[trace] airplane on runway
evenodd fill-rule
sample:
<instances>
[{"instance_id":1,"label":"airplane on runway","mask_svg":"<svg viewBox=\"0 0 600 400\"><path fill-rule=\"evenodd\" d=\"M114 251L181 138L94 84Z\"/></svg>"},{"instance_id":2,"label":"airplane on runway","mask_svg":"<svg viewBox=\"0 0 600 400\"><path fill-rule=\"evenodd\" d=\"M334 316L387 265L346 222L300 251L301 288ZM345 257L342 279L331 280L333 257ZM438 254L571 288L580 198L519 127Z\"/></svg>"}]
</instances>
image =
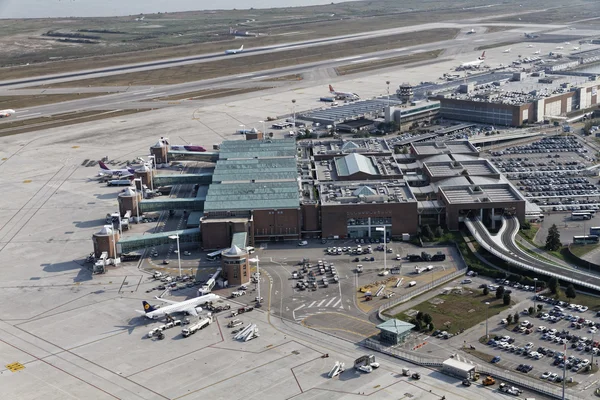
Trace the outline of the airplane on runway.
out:
<instances>
[{"instance_id":1,"label":"airplane on runway","mask_svg":"<svg viewBox=\"0 0 600 400\"><path fill-rule=\"evenodd\" d=\"M533 46L534 45L530 44L529 43L528 48L532 48Z\"/></svg>"},{"instance_id":2,"label":"airplane on runway","mask_svg":"<svg viewBox=\"0 0 600 400\"><path fill-rule=\"evenodd\" d=\"M562 46L557 46L556 49L561 50L565 48Z\"/></svg>"},{"instance_id":3,"label":"airplane on runway","mask_svg":"<svg viewBox=\"0 0 600 400\"><path fill-rule=\"evenodd\" d=\"M537 55L539 55L541 52L541 50L539 49L532 54Z\"/></svg>"},{"instance_id":4,"label":"airplane on runway","mask_svg":"<svg viewBox=\"0 0 600 400\"><path fill-rule=\"evenodd\" d=\"M171 150L180 151L201 152L206 152L205 148L201 146L189 145L171 145Z\"/></svg>"},{"instance_id":5,"label":"airplane on runway","mask_svg":"<svg viewBox=\"0 0 600 400\"><path fill-rule=\"evenodd\" d=\"M225 54L235 54L243 52L243 46L244 48L243 44L239 49L230 49L225 51Z\"/></svg>"},{"instance_id":6,"label":"airplane on runway","mask_svg":"<svg viewBox=\"0 0 600 400\"><path fill-rule=\"evenodd\" d=\"M571 49L575 50L580 50L580 47L578 46L576 46Z\"/></svg>"},{"instance_id":7,"label":"airplane on runway","mask_svg":"<svg viewBox=\"0 0 600 400\"><path fill-rule=\"evenodd\" d=\"M466 32L466 34L473 34L477 32L472 28L472 29Z\"/></svg>"},{"instance_id":8,"label":"airplane on runway","mask_svg":"<svg viewBox=\"0 0 600 400\"><path fill-rule=\"evenodd\" d=\"M331 94L340 99L356 100L360 98L358 94L349 92L339 92L334 90L332 86L333 85L329 85L329 90Z\"/></svg>"},{"instance_id":9,"label":"airplane on runway","mask_svg":"<svg viewBox=\"0 0 600 400\"><path fill-rule=\"evenodd\" d=\"M131 176L133 175L135 171L133 168L117 169L110 169L104 162L100 161L99 162L100 168L99 175L116 175L122 177L126 177Z\"/></svg>"},{"instance_id":10,"label":"airplane on runway","mask_svg":"<svg viewBox=\"0 0 600 400\"><path fill-rule=\"evenodd\" d=\"M479 56L477 60L463 63L459 67L459 69L467 69L479 67L484 62L485 58L485 51L484 51L481 56Z\"/></svg>"},{"instance_id":11,"label":"airplane on runway","mask_svg":"<svg viewBox=\"0 0 600 400\"><path fill-rule=\"evenodd\" d=\"M157 308L144 301L143 302L144 311L137 310L135 311L151 319L157 319L169 314L179 312L184 312L194 316L198 316L198 311L202 311L200 305L205 303L220 300L219 296L212 293L181 302L177 302L156 297L156 299L170 304L164 307Z\"/></svg>"},{"instance_id":12,"label":"airplane on runway","mask_svg":"<svg viewBox=\"0 0 600 400\"><path fill-rule=\"evenodd\" d=\"M504 49L503 53L510 53L511 52L511 48L509 48L505 50Z\"/></svg>"},{"instance_id":13,"label":"airplane on runway","mask_svg":"<svg viewBox=\"0 0 600 400\"><path fill-rule=\"evenodd\" d=\"M11 109L8 109L4 110L0 110L0 118L10 117L11 116L15 113L15 110Z\"/></svg>"}]
</instances>

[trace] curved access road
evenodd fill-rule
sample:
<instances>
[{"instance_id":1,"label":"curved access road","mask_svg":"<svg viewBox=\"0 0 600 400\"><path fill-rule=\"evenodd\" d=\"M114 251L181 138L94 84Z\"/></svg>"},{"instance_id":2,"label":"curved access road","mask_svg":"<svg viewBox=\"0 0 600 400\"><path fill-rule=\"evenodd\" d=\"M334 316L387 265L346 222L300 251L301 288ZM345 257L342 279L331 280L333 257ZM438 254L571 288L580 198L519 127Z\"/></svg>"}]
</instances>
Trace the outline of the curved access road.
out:
<instances>
[{"instance_id":1,"label":"curved access road","mask_svg":"<svg viewBox=\"0 0 600 400\"><path fill-rule=\"evenodd\" d=\"M596 291L600 291L600 276L592 273L585 272L580 270L559 265L541 260L521 249L515 242L515 237L519 229L519 223L516 217L503 217L503 223L505 227L499 235L492 235L479 219L470 219L465 222L469 230L481 246L498 257L512 264L522 268L534 271L539 274L558 278L563 281L579 285Z\"/></svg>"}]
</instances>

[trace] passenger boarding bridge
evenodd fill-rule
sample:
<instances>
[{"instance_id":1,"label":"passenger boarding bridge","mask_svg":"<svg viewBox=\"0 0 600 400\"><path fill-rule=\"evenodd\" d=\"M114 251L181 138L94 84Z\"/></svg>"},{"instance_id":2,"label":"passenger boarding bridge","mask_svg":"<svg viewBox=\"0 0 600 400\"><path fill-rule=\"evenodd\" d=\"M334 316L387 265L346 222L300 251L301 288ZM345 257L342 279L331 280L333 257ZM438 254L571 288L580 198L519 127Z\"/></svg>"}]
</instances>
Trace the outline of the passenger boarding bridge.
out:
<instances>
[{"instance_id":1,"label":"passenger boarding bridge","mask_svg":"<svg viewBox=\"0 0 600 400\"><path fill-rule=\"evenodd\" d=\"M195 161L216 162L219 157L219 152L198 152L182 151L168 150L167 156L169 161Z\"/></svg>"},{"instance_id":2,"label":"passenger boarding bridge","mask_svg":"<svg viewBox=\"0 0 600 400\"><path fill-rule=\"evenodd\" d=\"M192 229L188 229L156 233L149 233L144 235L128 236L120 239L117 244L117 253L119 254L128 253L132 251L144 249L173 243L173 239L170 239L169 236L178 235L179 237L180 244L187 243L194 243L197 245L201 241L200 228L194 228Z\"/></svg>"}]
</instances>

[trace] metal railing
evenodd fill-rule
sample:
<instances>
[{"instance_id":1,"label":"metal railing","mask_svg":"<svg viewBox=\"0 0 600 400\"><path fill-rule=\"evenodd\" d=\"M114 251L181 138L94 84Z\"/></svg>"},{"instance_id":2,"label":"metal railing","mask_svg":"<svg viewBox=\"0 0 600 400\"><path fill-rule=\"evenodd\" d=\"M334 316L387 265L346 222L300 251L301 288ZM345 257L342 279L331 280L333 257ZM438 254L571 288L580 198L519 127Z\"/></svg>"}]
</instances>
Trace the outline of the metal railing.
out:
<instances>
[{"instance_id":1,"label":"metal railing","mask_svg":"<svg viewBox=\"0 0 600 400\"><path fill-rule=\"evenodd\" d=\"M523 376L514 374L510 372L491 365L484 365L474 364L476 371L483 375L489 375L495 378L529 390L555 398L562 399L562 388L543 381L539 381ZM406 351L386 346L377 341L370 339L366 339L361 343L365 347L419 366L435 368L442 368L444 359L425 357ZM570 390L565 397L571 400L583 400L583 398L575 395Z\"/></svg>"},{"instance_id":2,"label":"metal railing","mask_svg":"<svg viewBox=\"0 0 600 400\"><path fill-rule=\"evenodd\" d=\"M452 280L466 273L466 268L463 268L443 277L437 279L408 293L399 296L381 305L378 310L378 316L381 320L386 321L392 318L391 317L385 316L383 312L401 303L405 302L430 290L442 284Z\"/></svg>"}]
</instances>

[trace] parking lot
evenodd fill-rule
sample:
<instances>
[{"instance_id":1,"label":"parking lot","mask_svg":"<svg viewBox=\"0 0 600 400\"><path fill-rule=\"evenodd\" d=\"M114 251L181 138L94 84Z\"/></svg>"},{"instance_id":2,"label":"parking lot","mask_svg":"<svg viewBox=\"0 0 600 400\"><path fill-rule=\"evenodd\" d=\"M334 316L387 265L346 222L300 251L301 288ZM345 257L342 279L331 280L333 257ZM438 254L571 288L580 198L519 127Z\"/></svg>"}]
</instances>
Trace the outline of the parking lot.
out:
<instances>
[{"instance_id":1,"label":"parking lot","mask_svg":"<svg viewBox=\"0 0 600 400\"><path fill-rule=\"evenodd\" d=\"M595 151L579 138L573 136L548 136L534 142L522 145L509 147L491 152L491 161L522 193L526 197L544 209L553 211L570 210L598 209L598 199L600 195L597 178L594 174L585 169L597 161L594 156Z\"/></svg>"},{"instance_id":2,"label":"parking lot","mask_svg":"<svg viewBox=\"0 0 600 400\"><path fill-rule=\"evenodd\" d=\"M522 313L518 323L510 325L501 325L501 329L495 329L483 351L495 357L492 361L509 370L513 370L553 382L560 383L562 376L562 360L566 353L567 360L566 367L566 378L579 383L589 379L589 375L584 374L586 366L592 364L597 365L595 358L600 352L598 341L594 336L600 323L595 312L588 311L587 307L557 301L541 296L536 296L536 304L543 304L544 308L538 316L529 316Z\"/></svg>"}]
</instances>

